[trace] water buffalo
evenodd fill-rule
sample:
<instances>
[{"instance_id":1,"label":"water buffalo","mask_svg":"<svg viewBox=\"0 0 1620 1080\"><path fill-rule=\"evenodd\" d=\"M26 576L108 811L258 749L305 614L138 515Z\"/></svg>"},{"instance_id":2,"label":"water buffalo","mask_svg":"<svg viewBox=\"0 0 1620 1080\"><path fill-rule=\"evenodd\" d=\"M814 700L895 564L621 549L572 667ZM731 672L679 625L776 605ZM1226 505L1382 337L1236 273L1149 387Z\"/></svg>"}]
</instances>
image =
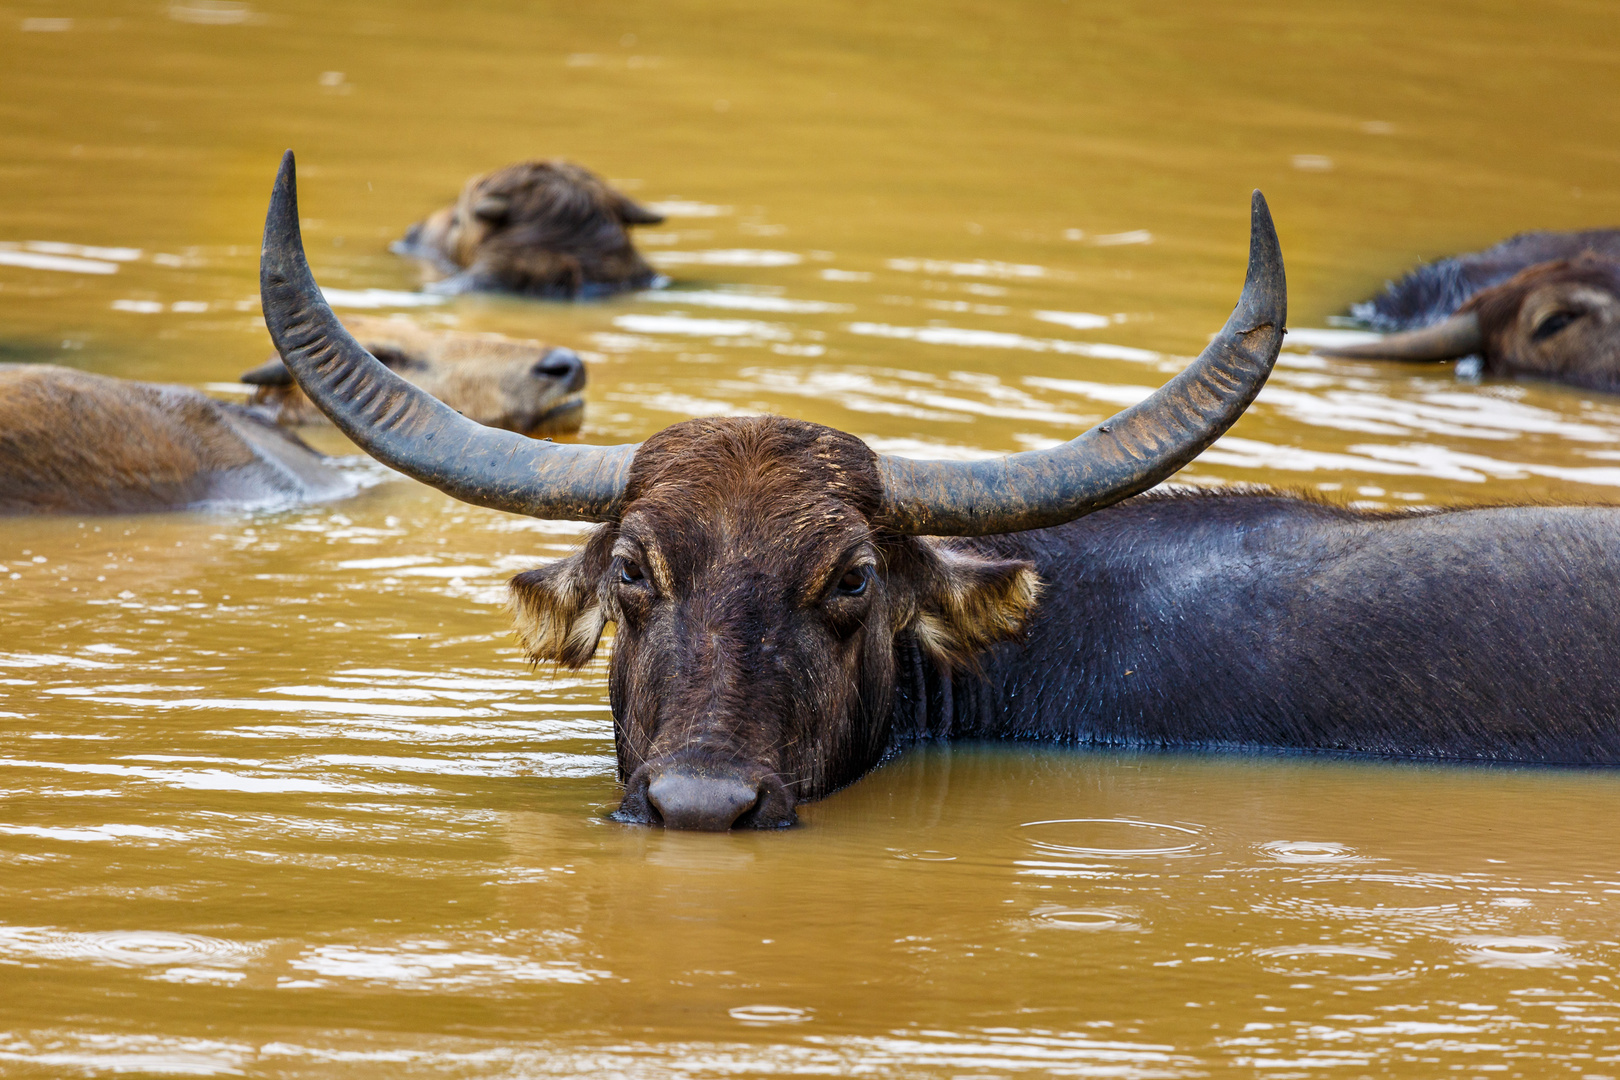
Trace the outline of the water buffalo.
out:
<instances>
[{"instance_id":1,"label":"water buffalo","mask_svg":"<svg viewBox=\"0 0 1620 1080\"><path fill-rule=\"evenodd\" d=\"M583 422L585 373L583 362L572 350L493 334L424 329L405 319L350 316L344 324L369 352L398 374L478 423L539 437L576 432ZM325 421L277 356L240 377L254 387L249 403L270 409L281 424L298 425Z\"/></svg>"},{"instance_id":2,"label":"water buffalo","mask_svg":"<svg viewBox=\"0 0 1620 1080\"><path fill-rule=\"evenodd\" d=\"M213 400L188 388L134 382L44 364L0 364L0 515L43 513L129 513L209 506L269 504L346 496L357 490L353 481L327 464L324 457L253 410Z\"/></svg>"},{"instance_id":3,"label":"water buffalo","mask_svg":"<svg viewBox=\"0 0 1620 1080\"><path fill-rule=\"evenodd\" d=\"M468 181L454 204L437 211L415 225L392 248L398 253L427 260L451 276L428 287L434 291L453 293L480 290L495 290L566 299L585 298L650 287L659 277L632 245L628 231L631 226L661 224L664 217L639 205L584 168L566 161L520 162Z\"/></svg>"},{"instance_id":4,"label":"water buffalo","mask_svg":"<svg viewBox=\"0 0 1620 1080\"><path fill-rule=\"evenodd\" d=\"M1264 200L1254 196L1248 278L1235 312L1199 358L1152 396L1060 447L981 462L912 461L879 455L845 432L781 417L703 419L674 424L638 446L588 447L527 442L467 422L377 364L331 317L302 257L290 154L273 191L261 263L262 304L273 339L309 396L369 453L459 499L519 514L599 522L577 553L512 579L518 636L531 658L577 668L591 658L607 622L617 626L608 677L623 795L620 820L702 830L789 825L796 805L851 783L909 738L991 737L1153 747L1274 748L1522 762L1620 763L1620 511L1535 506L1401 515L1362 513L1280 495L1137 497L1198 454L1244 411L1268 376L1282 342L1287 300L1281 256Z\"/></svg>"},{"instance_id":5,"label":"water buffalo","mask_svg":"<svg viewBox=\"0 0 1620 1080\"><path fill-rule=\"evenodd\" d=\"M1352 307L1353 314L1377 329L1397 331L1379 341L1317 351L1323 355L1345 358L1441 362L1477 354L1484 374L1539 377L1593 389L1620 390L1620 230L1592 230L1578 233L1524 233L1485 251L1419 267L1375 299Z\"/></svg>"}]
</instances>

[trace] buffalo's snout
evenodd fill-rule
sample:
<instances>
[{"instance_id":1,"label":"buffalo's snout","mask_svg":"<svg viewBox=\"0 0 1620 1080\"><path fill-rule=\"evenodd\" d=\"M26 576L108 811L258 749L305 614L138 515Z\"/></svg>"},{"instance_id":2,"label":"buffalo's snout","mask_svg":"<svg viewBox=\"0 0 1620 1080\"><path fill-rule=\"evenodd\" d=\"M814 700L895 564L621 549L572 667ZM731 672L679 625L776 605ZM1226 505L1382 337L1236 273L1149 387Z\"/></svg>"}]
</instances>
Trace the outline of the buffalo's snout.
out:
<instances>
[{"instance_id":1,"label":"buffalo's snout","mask_svg":"<svg viewBox=\"0 0 1620 1080\"><path fill-rule=\"evenodd\" d=\"M582 389L586 381L585 367L580 357L572 350L560 347L551 349L532 369L535 376L545 379L554 380L561 385L562 392L569 393Z\"/></svg>"},{"instance_id":2,"label":"buffalo's snout","mask_svg":"<svg viewBox=\"0 0 1620 1080\"><path fill-rule=\"evenodd\" d=\"M669 771L649 783L647 797L667 827L700 831L728 831L737 820L758 801L759 795L754 787L736 776L711 777L682 771Z\"/></svg>"},{"instance_id":3,"label":"buffalo's snout","mask_svg":"<svg viewBox=\"0 0 1620 1080\"><path fill-rule=\"evenodd\" d=\"M674 829L717 832L738 828L780 828L795 825L794 798L780 779L773 774L758 776L739 766L717 766L678 761L649 763L637 770L630 780L621 808L613 815L619 821L642 824L655 824Z\"/></svg>"}]
</instances>

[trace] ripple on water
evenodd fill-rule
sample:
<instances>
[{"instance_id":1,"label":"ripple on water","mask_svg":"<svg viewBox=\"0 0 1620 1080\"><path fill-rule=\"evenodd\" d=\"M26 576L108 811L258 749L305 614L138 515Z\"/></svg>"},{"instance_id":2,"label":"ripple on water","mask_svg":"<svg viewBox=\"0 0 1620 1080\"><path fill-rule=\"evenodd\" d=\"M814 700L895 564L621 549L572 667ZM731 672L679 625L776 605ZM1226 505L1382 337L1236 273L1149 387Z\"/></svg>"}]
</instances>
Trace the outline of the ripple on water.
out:
<instances>
[{"instance_id":1,"label":"ripple on water","mask_svg":"<svg viewBox=\"0 0 1620 1080\"><path fill-rule=\"evenodd\" d=\"M1153 857L1184 857L1204 853L1207 848L1202 825L1172 824L1121 818L1101 819L1077 819L1058 819L1025 823L1019 826L1024 841L1042 854L1059 857L1124 858Z\"/></svg>"},{"instance_id":2,"label":"ripple on water","mask_svg":"<svg viewBox=\"0 0 1620 1080\"><path fill-rule=\"evenodd\" d=\"M1350 982L1392 981L1411 977L1412 969L1392 965L1395 955L1385 950L1370 946L1334 945L1301 945L1261 948L1254 951L1268 972L1293 978L1327 978Z\"/></svg>"},{"instance_id":3,"label":"ripple on water","mask_svg":"<svg viewBox=\"0 0 1620 1080\"><path fill-rule=\"evenodd\" d=\"M257 946L194 934L144 930L122 931L76 932L47 927L0 926L0 957L39 961L77 960L124 967L191 965L214 965L235 966L246 962L258 953Z\"/></svg>"},{"instance_id":4,"label":"ripple on water","mask_svg":"<svg viewBox=\"0 0 1620 1080\"><path fill-rule=\"evenodd\" d=\"M1329 842L1279 841L1267 842L1259 845L1259 850L1275 860L1288 863L1307 864L1362 861L1351 847L1343 844Z\"/></svg>"},{"instance_id":5,"label":"ripple on water","mask_svg":"<svg viewBox=\"0 0 1620 1080\"><path fill-rule=\"evenodd\" d=\"M1096 908L1072 908L1059 905L1048 905L1035 908L1030 914L1030 923L1035 927L1085 931L1140 931L1142 927L1134 914L1118 909Z\"/></svg>"},{"instance_id":6,"label":"ripple on water","mask_svg":"<svg viewBox=\"0 0 1620 1080\"><path fill-rule=\"evenodd\" d=\"M908 850L891 848L887 850L899 859L922 862L949 862L956 861L957 856L943 851L929 849L912 851Z\"/></svg>"},{"instance_id":7,"label":"ripple on water","mask_svg":"<svg viewBox=\"0 0 1620 1080\"><path fill-rule=\"evenodd\" d=\"M1503 968L1550 968L1572 966L1579 962L1567 951L1568 943L1557 936L1512 936L1472 935L1456 939L1456 943L1462 947L1463 958L1481 966Z\"/></svg>"},{"instance_id":8,"label":"ripple on water","mask_svg":"<svg viewBox=\"0 0 1620 1080\"><path fill-rule=\"evenodd\" d=\"M729 1014L733 1019L747 1026L764 1026L802 1023L812 1019L813 1009L768 1005L750 1005L730 1009Z\"/></svg>"}]
</instances>

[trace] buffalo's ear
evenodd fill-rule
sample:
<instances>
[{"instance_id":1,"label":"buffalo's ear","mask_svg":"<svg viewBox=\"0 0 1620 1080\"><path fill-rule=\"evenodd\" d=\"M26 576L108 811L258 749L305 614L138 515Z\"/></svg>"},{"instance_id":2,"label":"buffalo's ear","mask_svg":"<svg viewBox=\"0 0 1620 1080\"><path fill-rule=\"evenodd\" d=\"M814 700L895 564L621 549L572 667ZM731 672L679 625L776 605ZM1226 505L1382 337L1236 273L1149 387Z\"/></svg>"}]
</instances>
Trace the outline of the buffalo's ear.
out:
<instances>
[{"instance_id":1,"label":"buffalo's ear","mask_svg":"<svg viewBox=\"0 0 1620 1080\"><path fill-rule=\"evenodd\" d=\"M922 648L940 661L951 666L972 665L975 654L995 643L1019 639L1043 588L1032 564L1022 560L1000 559L957 548L947 541L920 537L922 564L916 578L915 612L910 628Z\"/></svg>"},{"instance_id":2,"label":"buffalo's ear","mask_svg":"<svg viewBox=\"0 0 1620 1080\"><path fill-rule=\"evenodd\" d=\"M582 551L545 566L516 575L509 583L509 607L520 644L532 662L552 661L570 668L580 668L592 658L607 620L597 589L614 539L611 528L604 526L594 532Z\"/></svg>"},{"instance_id":3,"label":"buffalo's ear","mask_svg":"<svg viewBox=\"0 0 1620 1080\"><path fill-rule=\"evenodd\" d=\"M629 225L656 225L663 224L665 220L664 216L635 202L619 193L615 193L618 197L617 214L623 223Z\"/></svg>"},{"instance_id":4,"label":"buffalo's ear","mask_svg":"<svg viewBox=\"0 0 1620 1080\"><path fill-rule=\"evenodd\" d=\"M395 372L420 365L400 346L392 342L378 340L366 339L361 341L362 346L386 367Z\"/></svg>"},{"instance_id":5,"label":"buffalo's ear","mask_svg":"<svg viewBox=\"0 0 1620 1080\"><path fill-rule=\"evenodd\" d=\"M281 387L293 385L294 378L279 356L275 356L260 365L242 374L239 379L242 383L259 386Z\"/></svg>"},{"instance_id":6,"label":"buffalo's ear","mask_svg":"<svg viewBox=\"0 0 1620 1080\"><path fill-rule=\"evenodd\" d=\"M492 225L500 225L505 223L511 211L510 199L503 195L488 194L479 197L472 205L471 212L477 218Z\"/></svg>"}]
</instances>

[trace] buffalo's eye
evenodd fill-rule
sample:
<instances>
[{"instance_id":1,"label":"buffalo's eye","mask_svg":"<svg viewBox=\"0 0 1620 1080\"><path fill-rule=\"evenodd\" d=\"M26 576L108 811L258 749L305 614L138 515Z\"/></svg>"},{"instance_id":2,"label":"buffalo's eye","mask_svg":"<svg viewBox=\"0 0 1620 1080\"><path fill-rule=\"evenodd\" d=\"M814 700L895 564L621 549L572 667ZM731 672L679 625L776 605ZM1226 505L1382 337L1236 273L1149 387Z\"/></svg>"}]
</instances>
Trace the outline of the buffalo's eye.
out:
<instances>
[{"instance_id":1,"label":"buffalo's eye","mask_svg":"<svg viewBox=\"0 0 1620 1080\"><path fill-rule=\"evenodd\" d=\"M1580 317L1580 313L1566 310L1558 310L1540 320L1532 332L1532 340L1541 341L1551 337L1564 329Z\"/></svg>"},{"instance_id":2,"label":"buffalo's eye","mask_svg":"<svg viewBox=\"0 0 1620 1080\"><path fill-rule=\"evenodd\" d=\"M644 580L644 573L639 563L633 560L622 560L619 570L620 581L626 584L635 584Z\"/></svg>"},{"instance_id":3,"label":"buffalo's eye","mask_svg":"<svg viewBox=\"0 0 1620 1080\"><path fill-rule=\"evenodd\" d=\"M837 584L837 594L844 596L860 596L868 589L869 575L865 567L859 567L848 570L839 580Z\"/></svg>"}]
</instances>

